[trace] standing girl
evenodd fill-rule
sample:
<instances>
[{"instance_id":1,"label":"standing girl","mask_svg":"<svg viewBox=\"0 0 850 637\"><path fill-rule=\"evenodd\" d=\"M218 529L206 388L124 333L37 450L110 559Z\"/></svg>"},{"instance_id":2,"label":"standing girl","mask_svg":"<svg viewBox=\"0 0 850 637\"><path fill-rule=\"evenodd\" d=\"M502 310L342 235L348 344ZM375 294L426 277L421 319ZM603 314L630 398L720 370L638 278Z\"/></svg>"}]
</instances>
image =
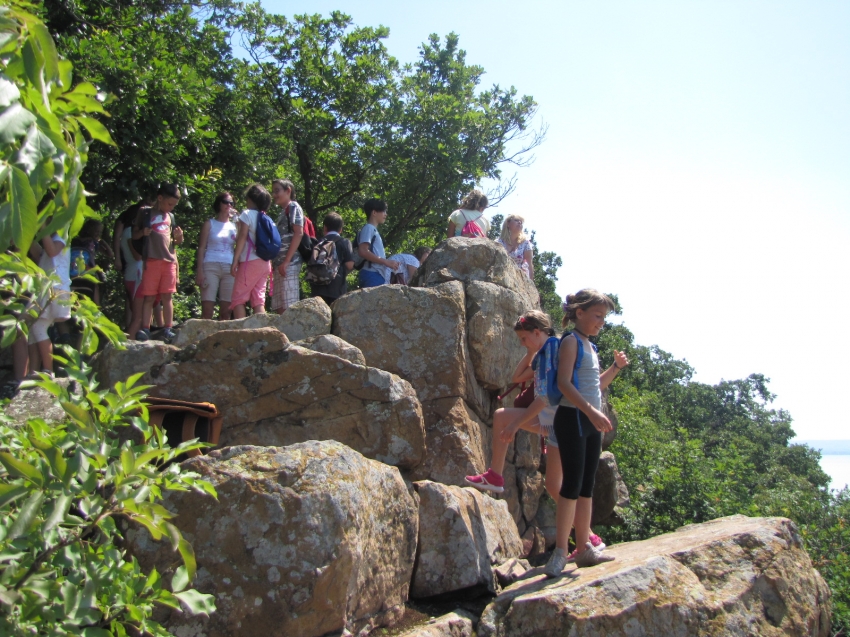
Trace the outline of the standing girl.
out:
<instances>
[{"instance_id":1,"label":"standing girl","mask_svg":"<svg viewBox=\"0 0 850 637\"><path fill-rule=\"evenodd\" d=\"M230 220L231 212L235 210L233 196L226 191L218 195L212 205L217 218L207 220L202 227L196 261L196 281L201 291L202 319L212 319L217 298L220 305L219 320L229 320L231 312L230 305L235 278L230 273L233 260L237 232L236 225Z\"/></svg>"},{"instance_id":2,"label":"standing girl","mask_svg":"<svg viewBox=\"0 0 850 637\"><path fill-rule=\"evenodd\" d=\"M587 536L592 509L592 496L595 477L601 452L602 434L612 429L610 421L602 412L601 393L629 361L623 352L615 351L613 364L601 374L595 346L588 338L599 333L609 312L614 309L614 303L608 297L593 289L585 289L568 296L564 308L563 327L574 324L574 331L562 337L559 355L557 386L563 395L555 416L554 429L558 443L563 471L563 481L557 502L556 533L556 547L544 570L549 577L558 577L569 559L568 548L570 530L575 522L577 551L575 561L578 567L592 566L615 559L593 547Z\"/></svg>"},{"instance_id":3,"label":"standing girl","mask_svg":"<svg viewBox=\"0 0 850 637\"><path fill-rule=\"evenodd\" d=\"M471 237L482 237L486 238L490 230L490 223L484 215L484 211L488 205L488 198L479 189L474 189L464 197L460 204L460 208L456 210L450 215L447 230L447 238L458 236Z\"/></svg>"},{"instance_id":4,"label":"standing girl","mask_svg":"<svg viewBox=\"0 0 850 637\"><path fill-rule=\"evenodd\" d=\"M271 263L259 257L255 251L257 221L260 214L265 212L271 204L271 196L261 184L254 184L245 191L246 209L239 217L234 257L230 272L235 278L234 286L231 298L231 306L233 318L237 319L246 317L245 303L249 301L255 313L265 313L265 300L266 288L271 270Z\"/></svg>"}]
</instances>

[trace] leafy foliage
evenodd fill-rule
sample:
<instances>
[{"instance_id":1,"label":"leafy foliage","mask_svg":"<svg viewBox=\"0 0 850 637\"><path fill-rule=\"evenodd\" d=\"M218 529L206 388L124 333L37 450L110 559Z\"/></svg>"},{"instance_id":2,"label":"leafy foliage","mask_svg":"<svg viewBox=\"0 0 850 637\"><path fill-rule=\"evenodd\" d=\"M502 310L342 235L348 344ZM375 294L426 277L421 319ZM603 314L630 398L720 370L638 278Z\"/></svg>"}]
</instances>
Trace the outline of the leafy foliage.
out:
<instances>
[{"instance_id":1,"label":"leafy foliage","mask_svg":"<svg viewBox=\"0 0 850 637\"><path fill-rule=\"evenodd\" d=\"M42 634L125 635L135 629L159 636L169 634L149 618L155 604L184 608L191 613L208 613L214 610L213 598L188 588L196 569L193 549L169 521L174 515L158 503L164 491L194 489L215 495L214 487L195 474L183 471L173 461L184 452L204 446L199 443L184 443L173 449L166 444L162 430L149 427L143 398L145 386L136 385L140 374L116 385L112 391L101 390L77 351L70 350L64 367L78 392L45 377L34 383L52 394L67 416L59 426L34 417L23 427L0 415L0 568L0 632L11 635ZM166 589L156 570L144 574L136 560L121 550L117 520L124 517L147 528L154 538L168 537L183 563ZM137 428L145 438L144 444L134 445L115 434L120 426Z\"/></svg>"}]
</instances>

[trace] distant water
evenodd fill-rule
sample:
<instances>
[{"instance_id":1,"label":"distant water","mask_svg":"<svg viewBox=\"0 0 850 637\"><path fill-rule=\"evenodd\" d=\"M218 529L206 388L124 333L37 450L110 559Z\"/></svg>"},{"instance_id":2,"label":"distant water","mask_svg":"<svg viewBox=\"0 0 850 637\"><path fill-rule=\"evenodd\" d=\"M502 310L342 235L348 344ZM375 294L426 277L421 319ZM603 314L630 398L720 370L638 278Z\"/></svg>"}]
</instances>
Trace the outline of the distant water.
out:
<instances>
[{"instance_id":1,"label":"distant water","mask_svg":"<svg viewBox=\"0 0 850 637\"><path fill-rule=\"evenodd\" d=\"M820 464L823 471L831 477L830 489L841 489L850 484L850 440L794 440L795 444L806 444L822 452Z\"/></svg>"}]
</instances>

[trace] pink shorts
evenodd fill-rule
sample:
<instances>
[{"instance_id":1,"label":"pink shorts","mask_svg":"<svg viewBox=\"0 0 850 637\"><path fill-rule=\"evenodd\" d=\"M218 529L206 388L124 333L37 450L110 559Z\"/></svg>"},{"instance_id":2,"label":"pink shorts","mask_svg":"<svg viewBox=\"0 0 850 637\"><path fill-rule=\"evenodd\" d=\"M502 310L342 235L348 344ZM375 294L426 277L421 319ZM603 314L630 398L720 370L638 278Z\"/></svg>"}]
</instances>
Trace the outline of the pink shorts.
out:
<instances>
[{"instance_id":1,"label":"pink shorts","mask_svg":"<svg viewBox=\"0 0 850 637\"><path fill-rule=\"evenodd\" d=\"M171 294L175 292L177 279L177 263L160 259L147 259L145 263L141 284L137 293L143 296L155 296L158 294Z\"/></svg>"},{"instance_id":2,"label":"pink shorts","mask_svg":"<svg viewBox=\"0 0 850 637\"><path fill-rule=\"evenodd\" d=\"M271 262L260 259L256 259L239 263L231 298L231 308L243 304L250 300L250 307L254 308L265 304L266 287L271 270Z\"/></svg>"}]
</instances>

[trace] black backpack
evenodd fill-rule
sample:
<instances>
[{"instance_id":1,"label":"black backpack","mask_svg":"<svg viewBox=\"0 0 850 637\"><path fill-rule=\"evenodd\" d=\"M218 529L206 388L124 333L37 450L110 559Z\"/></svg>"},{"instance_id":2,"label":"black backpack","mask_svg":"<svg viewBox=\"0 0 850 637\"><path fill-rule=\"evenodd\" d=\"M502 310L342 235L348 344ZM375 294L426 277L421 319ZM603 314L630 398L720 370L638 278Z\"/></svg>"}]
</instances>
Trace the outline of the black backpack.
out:
<instances>
[{"instance_id":1,"label":"black backpack","mask_svg":"<svg viewBox=\"0 0 850 637\"><path fill-rule=\"evenodd\" d=\"M318 242L313 248L310 259L307 262L307 268L305 276L306 281L318 285L328 285L335 279L339 271L340 264L336 247L336 241L331 238L326 238Z\"/></svg>"}]
</instances>

